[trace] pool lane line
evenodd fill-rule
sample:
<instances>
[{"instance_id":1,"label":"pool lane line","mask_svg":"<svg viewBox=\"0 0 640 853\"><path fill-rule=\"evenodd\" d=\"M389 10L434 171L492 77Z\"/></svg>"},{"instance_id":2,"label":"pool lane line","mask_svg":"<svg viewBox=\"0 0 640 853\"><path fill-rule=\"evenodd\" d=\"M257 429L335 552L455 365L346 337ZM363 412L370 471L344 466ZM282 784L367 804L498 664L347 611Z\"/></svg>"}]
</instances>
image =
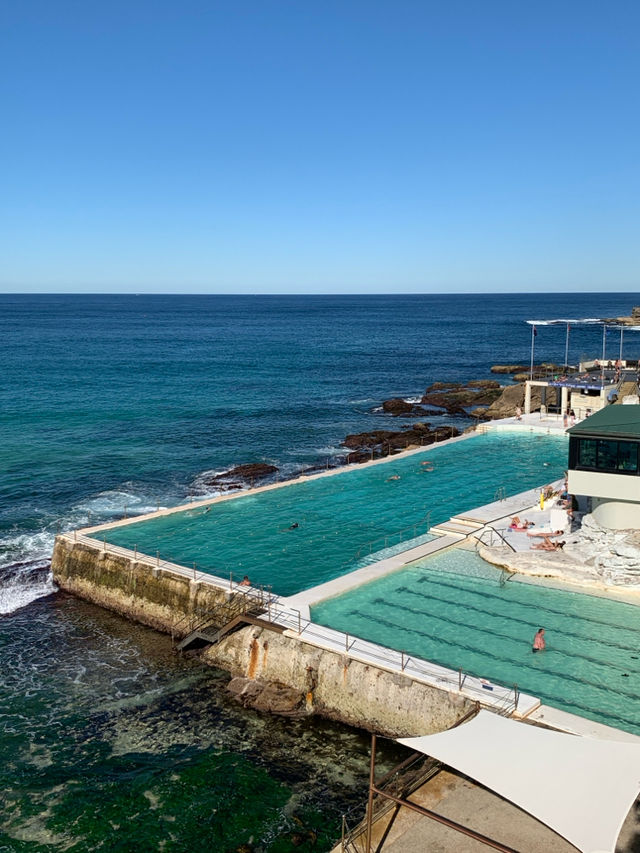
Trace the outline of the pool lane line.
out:
<instances>
[{"instance_id":1,"label":"pool lane line","mask_svg":"<svg viewBox=\"0 0 640 853\"><path fill-rule=\"evenodd\" d=\"M432 569L426 570L435 574L425 575L416 579L416 583L433 583L442 586L448 586L454 589L459 589L455 584L449 583L440 579L439 574L455 574L455 576L466 579L470 576L459 573L447 572L442 570ZM604 626L610 628L628 631L640 634L640 628L636 628L631 626L610 623L592 616L581 616L580 618L587 622ZM554 592L565 593L572 595L583 595L590 598L602 599L596 596L591 596L587 593L582 593L571 590L558 589L554 588ZM637 605L606 598L605 600L614 604L621 604L624 606L637 608ZM566 616L566 610L559 610L549 607L544 607L548 612L552 612L558 615ZM505 600L492 592L482 593L485 597L495 599L501 602ZM462 586L467 591L474 591L468 586ZM540 585L543 590L549 589L543 585ZM438 577L434 576L438 572ZM638 612L640 616L640 608Z\"/></svg>"},{"instance_id":2,"label":"pool lane line","mask_svg":"<svg viewBox=\"0 0 640 853\"><path fill-rule=\"evenodd\" d=\"M575 677L569 674L543 669L492 653L491 658L515 667L520 671L525 669L536 674L550 677L564 683L568 681L584 686L591 690L603 693L608 696L612 694L636 701L640 700L640 694L631 693L627 691L617 690L606 685L599 684ZM423 631L414 631L396 623L378 617L377 622L384 624L388 627L410 633L419 635L433 641L436 645L439 643L452 649L462 649L476 654L480 654L477 647L472 647L460 642L455 643ZM431 662L456 670L457 666L450 662L444 664L438 659ZM371 622L371 618L365 613L353 610L351 615L360 616ZM497 683L501 683L503 677L496 675ZM424 653L420 652L415 655L426 659ZM530 656L530 644L525 644ZM406 653L411 655L410 649L406 649ZM487 677L486 672L484 675L475 677ZM463 666L463 671L467 671Z\"/></svg>"},{"instance_id":3,"label":"pool lane line","mask_svg":"<svg viewBox=\"0 0 640 853\"><path fill-rule=\"evenodd\" d=\"M554 622L543 618L537 621L511 615L507 617L497 611L485 609L472 604L459 602L442 596L423 595L408 587L398 587L397 592L405 592L409 595L414 595L425 601L438 601L478 613L504 622L506 617L508 622L527 626L528 630L533 630L535 626L544 623L546 631L553 629L555 634L564 637L573 637L583 640L587 643L593 645L594 641L600 646L625 652L638 652L637 645L629 646L607 640L601 640L589 634L576 633L575 631L568 632L563 628L556 627ZM417 614L422 612L425 617L434 618L439 618L445 621L444 617L435 617L432 612L410 609L411 613ZM536 609L536 615L550 613L557 615L557 611L548 611L543 607ZM388 601L384 600L385 606ZM528 605L519 605L525 607Z\"/></svg>"},{"instance_id":4,"label":"pool lane line","mask_svg":"<svg viewBox=\"0 0 640 853\"><path fill-rule=\"evenodd\" d=\"M519 669L525 668L538 675L547 675L566 686L567 681L584 686L591 692L603 693L608 697L614 695L625 701L623 697L637 701L640 697L626 692L613 689L567 675L561 675L525 665L519 667ZM595 711L592 706L587 706L576 700L572 700L573 704L565 703L564 709L573 707L592 713L598 713L607 718L624 722L636 730L640 729L637 719L630 719L621 715L617 712ZM546 691L533 688L536 696L540 699L545 699L550 705L554 702L562 702L567 693L561 691L555 695L549 695ZM445 641L445 645L453 649L465 649L478 653L477 649L459 644L455 645ZM493 676L485 671L483 676L474 675L477 677L489 677L498 684L502 684L505 678L499 675ZM450 662L443 662L442 658L432 660L432 662L455 670L454 664ZM513 660L493 655L496 659L516 666ZM466 669L462 670L471 676L475 674ZM390 627L398 628L394 623L387 623ZM528 686L524 685L524 689L529 690ZM387 620L377 620L383 623ZM619 715L613 717L613 712ZM522 688L522 683L518 681Z\"/></svg>"},{"instance_id":5,"label":"pool lane line","mask_svg":"<svg viewBox=\"0 0 640 853\"><path fill-rule=\"evenodd\" d=\"M552 677L588 686L594 689L619 695L635 701L640 701L640 694L612 688L607 685L601 685L583 678L579 678L567 672L558 672L552 669L542 670L520 661L516 661L511 657L507 658L492 651L490 657L521 669L525 669L535 672L543 672ZM470 646L460 642L454 643L440 636L436 636L420 630L407 628L403 625L386 620L377 615L374 620L391 628L427 638L436 643L467 650L476 654L480 653L477 646ZM506 635L499 635L510 641L526 647L531 658L531 646L529 642L514 640ZM554 648L552 653L575 659L575 658L584 659L579 655L569 655ZM372 621L371 617L360 611L352 611L353 615L358 615ZM468 627L464 623L451 620L451 623L464 627ZM481 631L493 637L497 636L495 632ZM440 619L436 617L436 621L448 623L449 620ZM425 657L422 652L415 655ZM638 675L638 671L632 670L634 675ZM601 666L603 666L602 662L594 662Z\"/></svg>"},{"instance_id":6,"label":"pool lane line","mask_svg":"<svg viewBox=\"0 0 640 853\"><path fill-rule=\"evenodd\" d=\"M381 599L380 602L385 604L385 608L398 609L409 612L416 616L429 619L447 624L452 624L493 637L499 637L518 644L525 642L498 630L471 625L465 621L422 611ZM566 657L573 661L578 660L586 661L597 666L626 672L628 674L640 675L640 671L632 666L626 666L597 658L593 658L583 654L574 653L554 644L553 649L554 654ZM562 638L569 636L566 632L559 630L554 632ZM531 626L539 623L525 622L530 630L534 630ZM458 605L466 609L466 605ZM444 601L441 599L433 599L437 601ZM450 605L453 602L447 601Z\"/></svg>"},{"instance_id":7,"label":"pool lane line","mask_svg":"<svg viewBox=\"0 0 640 853\"><path fill-rule=\"evenodd\" d=\"M418 597L426 601L433 600L447 603L457 607L462 607L484 615L525 625L530 627L545 622L554 625L543 618L538 620L526 619L520 616L511 615L507 617L498 611L480 607L476 604L464 603L449 598L443 597L441 591L437 596L421 593L406 586L396 588L396 592L404 592ZM631 645L624 645L613 641L596 639L596 642L600 645L619 650L640 654L637 644ZM535 608L535 615L542 614L550 614L583 621L581 615L569 616L556 610L547 608L543 605ZM593 642L594 637L582 634L577 634L572 631L571 635L584 640L588 643ZM561 637L569 635L565 628L553 628ZM510 602L510 604L523 608L533 608L535 605L528 605L518 602ZM456 590L456 586L441 585L437 585ZM607 623L598 622L599 626ZM621 628L617 630L626 630Z\"/></svg>"}]
</instances>

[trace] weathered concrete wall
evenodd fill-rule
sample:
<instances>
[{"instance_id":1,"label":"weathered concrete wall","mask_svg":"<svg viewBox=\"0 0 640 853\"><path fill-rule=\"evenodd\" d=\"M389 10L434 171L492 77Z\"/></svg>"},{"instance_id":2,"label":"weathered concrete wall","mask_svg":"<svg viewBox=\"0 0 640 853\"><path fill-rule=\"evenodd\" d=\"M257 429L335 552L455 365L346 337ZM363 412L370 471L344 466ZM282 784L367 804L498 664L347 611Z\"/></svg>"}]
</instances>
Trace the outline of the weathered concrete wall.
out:
<instances>
[{"instance_id":1,"label":"weathered concrete wall","mask_svg":"<svg viewBox=\"0 0 640 853\"><path fill-rule=\"evenodd\" d=\"M155 569L147 563L80 542L74 542L62 537L57 537L52 558L52 569L55 582L64 590L162 632L170 633L173 626L187 615L209 609L228 599L225 591L207 584L196 583L185 577Z\"/></svg>"},{"instance_id":2,"label":"weathered concrete wall","mask_svg":"<svg viewBox=\"0 0 640 853\"><path fill-rule=\"evenodd\" d=\"M444 730L449 727L475 704L464 696L416 682L400 673L393 673L370 666L333 651L325 650L306 643L295 636L280 635L258 627L249 627L222 640L220 644L205 651L202 656L210 662L238 676L285 684L307 695L307 711L391 736L415 736Z\"/></svg>"},{"instance_id":3,"label":"weathered concrete wall","mask_svg":"<svg viewBox=\"0 0 640 853\"><path fill-rule=\"evenodd\" d=\"M353 660L337 652L320 649L295 636L282 635L270 630L252 626L234 633L203 653L204 661L252 681L283 685L299 693L303 710L391 736L411 736L444 730L449 727L474 705L462 695L418 683L399 673L388 672ZM64 590L157 630L168 632L186 615L211 608L228 598L224 590L156 569L146 563L63 537L57 537L52 562L55 582Z\"/></svg>"}]
</instances>

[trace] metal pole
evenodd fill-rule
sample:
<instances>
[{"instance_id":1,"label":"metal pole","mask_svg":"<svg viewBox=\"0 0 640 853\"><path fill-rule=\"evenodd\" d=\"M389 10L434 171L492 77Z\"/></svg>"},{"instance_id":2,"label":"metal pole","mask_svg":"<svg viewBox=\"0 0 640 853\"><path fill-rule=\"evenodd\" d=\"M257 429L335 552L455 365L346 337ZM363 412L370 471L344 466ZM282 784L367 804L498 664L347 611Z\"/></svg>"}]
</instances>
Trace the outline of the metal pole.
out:
<instances>
[{"instance_id":1,"label":"metal pole","mask_svg":"<svg viewBox=\"0 0 640 853\"><path fill-rule=\"evenodd\" d=\"M603 370L604 368L604 362L606 359L606 324L603 323L603 335L602 350L602 354Z\"/></svg>"},{"instance_id":2,"label":"metal pole","mask_svg":"<svg viewBox=\"0 0 640 853\"><path fill-rule=\"evenodd\" d=\"M568 366L568 358L569 342L570 324L567 324L566 328L566 332L565 355L565 370Z\"/></svg>"},{"instance_id":3,"label":"metal pole","mask_svg":"<svg viewBox=\"0 0 640 853\"><path fill-rule=\"evenodd\" d=\"M159 567L160 563L160 560L159 551L157 551L157 564Z\"/></svg>"},{"instance_id":4,"label":"metal pole","mask_svg":"<svg viewBox=\"0 0 640 853\"><path fill-rule=\"evenodd\" d=\"M531 341L531 348L530 371L530 379L532 382L533 378L534 353L534 341L536 332L535 325L532 324Z\"/></svg>"},{"instance_id":5,"label":"metal pole","mask_svg":"<svg viewBox=\"0 0 640 853\"><path fill-rule=\"evenodd\" d=\"M372 734L371 749L369 789L367 808L366 849L366 853L371 853L372 820L373 816L372 811L375 780L375 771L376 749L377 740L375 733Z\"/></svg>"},{"instance_id":6,"label":"metal pole","mask_svg":"<svg viewBox=\"0 0 640 853\"><path fill-rule=\"evenodd\" d=\"M193 564L194 580L196 579L196 564L195 560Z\"/></svg>"},{"instance_id":7,"label":"metal pole","mask_svg":"<svg viewBox=\"0 0 640 853\"><path fill-rule=\"evenodd\" d=\"M623 349L623 328L621 325L620 330L620 345L619 356L619 360L622 361Z\"/></svg>"}]
</instances>

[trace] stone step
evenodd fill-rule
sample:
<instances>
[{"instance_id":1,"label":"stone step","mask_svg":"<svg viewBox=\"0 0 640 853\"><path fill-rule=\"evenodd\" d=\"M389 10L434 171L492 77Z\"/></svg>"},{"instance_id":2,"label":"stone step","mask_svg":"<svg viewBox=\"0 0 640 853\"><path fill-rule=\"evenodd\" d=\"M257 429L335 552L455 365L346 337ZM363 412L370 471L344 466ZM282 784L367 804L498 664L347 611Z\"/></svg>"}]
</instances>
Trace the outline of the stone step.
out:
<instances>
[{"instance_id":1,"label":"stone step","mask_svg":"<svg viewBox=\"0 0 640 853\"><path fill-rule=\"evenodd\" d=\"M455 536L459 539L462 539L471 532L469 529L458 525L453 525L448 522L430 528L429 532L439 536Z\"/></svg>"},{"instance_id":2,"label":"stone step","mask_svg":"<svg viewBox=\"0 0 640 853\"><path fill-rule=\"evenodd\" d=\"M484 523L472 518L461 515L455 515L446 523L452 523L466 527L469 530L479 530L484 527Z\"/></svg>"}]
</instances>

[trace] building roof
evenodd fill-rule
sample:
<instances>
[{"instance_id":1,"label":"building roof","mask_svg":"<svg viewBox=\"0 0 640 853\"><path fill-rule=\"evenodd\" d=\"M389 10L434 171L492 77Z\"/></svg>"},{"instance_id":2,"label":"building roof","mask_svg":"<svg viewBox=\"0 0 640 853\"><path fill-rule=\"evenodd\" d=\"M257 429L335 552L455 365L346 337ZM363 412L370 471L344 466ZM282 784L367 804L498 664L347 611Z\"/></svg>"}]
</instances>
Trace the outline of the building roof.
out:
<instances>
[{"instance_id":1,"label":"building roof","mask_svg":"<svg viewBox=\"0 0 640 853\"><path fill-rule=\"evenodd\" d=\"M607 406L587 418L569 429L568 433L575 437L591 437L633 439L640 440L640 405L635 404L629 405L616 404Z\"/></svg>"},{"instance_id":2,"label":"building roof","mask_svg":"<svg viewBox=\"0 0 640 853\"><path fill-rule=\"evenodd\" d=\"M556 732L508 719L482 710L472 721L441 733L413 738L399 739L400 743L431 756L469 776L518 806L544 823L584 853L614 853L620 829L640 790L640 744L619 741L608 741Z\"/></svg>"}]
</instances>

